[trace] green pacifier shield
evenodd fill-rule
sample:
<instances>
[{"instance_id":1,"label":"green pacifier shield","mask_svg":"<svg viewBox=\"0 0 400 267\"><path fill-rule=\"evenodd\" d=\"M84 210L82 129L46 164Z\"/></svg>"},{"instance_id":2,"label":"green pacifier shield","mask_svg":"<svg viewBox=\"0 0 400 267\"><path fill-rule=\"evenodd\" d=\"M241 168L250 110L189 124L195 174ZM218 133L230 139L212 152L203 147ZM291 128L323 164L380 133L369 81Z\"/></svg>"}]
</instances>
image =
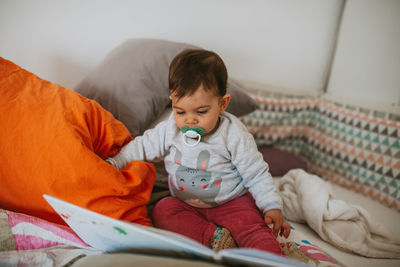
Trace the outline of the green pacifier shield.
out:
<instances>
[{"instance_id":1,"label":"green pacifier shield","mask_svg":"<svg viewBox=\"0 0 400 267\"><path fill-rule=\"evenodd\" d=\"M198 126L193 128L189 128L188 126L182 126L181 128L181 132L186 133L188 131L193 131L197 132L200 136L204 136L205 132L204 129Z\"/></svg>"}]
</instances>

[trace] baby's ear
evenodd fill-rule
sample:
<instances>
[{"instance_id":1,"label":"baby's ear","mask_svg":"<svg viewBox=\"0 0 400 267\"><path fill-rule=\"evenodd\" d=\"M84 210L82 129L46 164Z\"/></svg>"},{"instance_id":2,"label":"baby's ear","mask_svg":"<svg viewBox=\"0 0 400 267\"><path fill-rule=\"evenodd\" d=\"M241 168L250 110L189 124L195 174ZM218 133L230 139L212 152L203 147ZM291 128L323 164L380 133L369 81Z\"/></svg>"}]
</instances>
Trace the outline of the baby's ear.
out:
<instances>
[{"instance_id":1,"label":"baby's ear","mask_svg":"<svg viewBox=\"0 0 400 267\"><path fill-rule=\"evenodd\" d=\"M221 98L220 107L220 113L224 112L228 106L231 99L231 95L230 94L226 94Z\"/></svg>"}]
</instances>

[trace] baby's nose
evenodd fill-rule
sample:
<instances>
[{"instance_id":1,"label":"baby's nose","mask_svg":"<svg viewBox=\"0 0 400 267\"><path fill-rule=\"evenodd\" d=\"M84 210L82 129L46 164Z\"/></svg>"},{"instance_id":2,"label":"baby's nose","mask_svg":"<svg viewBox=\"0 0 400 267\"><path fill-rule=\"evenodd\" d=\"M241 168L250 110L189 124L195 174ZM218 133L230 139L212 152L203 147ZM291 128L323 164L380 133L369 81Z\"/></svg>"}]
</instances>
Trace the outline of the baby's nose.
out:
<instances>
[{"instance_id":1,"label":"baby's nose","mask_svg":"<svg viewBox=\"0 0 400 267\"><path fill-rule=\"evenodd\" d=\"M188 115L187 117L186 115L185 122L186 124L191 125L196 124L198 121L196 117L192 115Z\"/></svg>"}]
</instances>

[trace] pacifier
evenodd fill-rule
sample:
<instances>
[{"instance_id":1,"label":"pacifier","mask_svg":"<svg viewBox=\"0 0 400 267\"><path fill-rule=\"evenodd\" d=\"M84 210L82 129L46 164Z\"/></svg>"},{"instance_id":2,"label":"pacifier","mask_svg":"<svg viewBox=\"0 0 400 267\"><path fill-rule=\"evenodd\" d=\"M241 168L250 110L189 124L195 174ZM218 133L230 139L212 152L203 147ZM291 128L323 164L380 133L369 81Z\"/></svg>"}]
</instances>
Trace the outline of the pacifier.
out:
<instances>
[{"instance_id":1,"label":"pacifier","mask_svg":"<svg viewBox=\"0 0 400 267\"><path fill-rule=\"evenodd\" d=\"M187 126L183 126L181 127L181 131L183 134L183 141L186 145L190 146L194 146L198 144L200 141L202 136L204 136L205 132L206 131L202 128L198 126L194 127L195 128L190 128Z\"/></svg>"}]
</instances>

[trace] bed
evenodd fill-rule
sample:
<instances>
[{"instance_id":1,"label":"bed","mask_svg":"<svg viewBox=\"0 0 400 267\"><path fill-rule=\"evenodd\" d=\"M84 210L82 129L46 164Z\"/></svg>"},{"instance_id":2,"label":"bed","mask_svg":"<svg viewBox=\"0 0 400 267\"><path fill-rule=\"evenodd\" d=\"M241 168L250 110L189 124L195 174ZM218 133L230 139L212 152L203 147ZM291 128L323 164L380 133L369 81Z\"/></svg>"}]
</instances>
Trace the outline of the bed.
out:
<instances>
[{"instance_id":1,"label":"bed","mask_svg":"<svg viewBox=\"0 0 400 267\"><path fill-rule=\"evenodd\" d=\"M0 265L57 266L98 266L138 264L182 266L193 265L206 266L215 264L192 260L142 254L107 254L91 249L70 230L41 197L45 192L111 217L150 226L151 211L154 203L168 194L162 163L131 162L121 173L104 162L105 157L116 153L121 146L165 118L170 112L167 86L168 63L177 52L194 45L147 39L133 39L125 42L109 53L98 67L72 90L44 80L6 59L0 58L0 86L2 90L0 105L5 116L1 116L0 121L4 128L0 135L2 142L0 153L2 159L0 203ZM400 147L399 143L400 119L394 115L336 103L320 97L286 94L245 86L229 78L228 92L233 96L229 111L238 116L254 136L260 151L269 165L277 187L285 199L284 213L292 227L292 233L288 240L280 239L287 256L314 266L400 266L400 249L398 225L400 221ZM355 228L336 227L339 223L353 221L368 234L368 242L361 237L357 244L366 245L365 250L346 239L347 231ZM304 195L325 204L330 210L307 209L309 199L303 199ZM322 186L312 195L296 190L312 188L316 184ZM330 217L315 221L316 217L325 215L328 210ZM302 186L303 181L312 181L310 186ZM335 214L337 204L343 209ZM341 239L332 239L333 234L339 235Z\"/></svg>"}]
</instances>

